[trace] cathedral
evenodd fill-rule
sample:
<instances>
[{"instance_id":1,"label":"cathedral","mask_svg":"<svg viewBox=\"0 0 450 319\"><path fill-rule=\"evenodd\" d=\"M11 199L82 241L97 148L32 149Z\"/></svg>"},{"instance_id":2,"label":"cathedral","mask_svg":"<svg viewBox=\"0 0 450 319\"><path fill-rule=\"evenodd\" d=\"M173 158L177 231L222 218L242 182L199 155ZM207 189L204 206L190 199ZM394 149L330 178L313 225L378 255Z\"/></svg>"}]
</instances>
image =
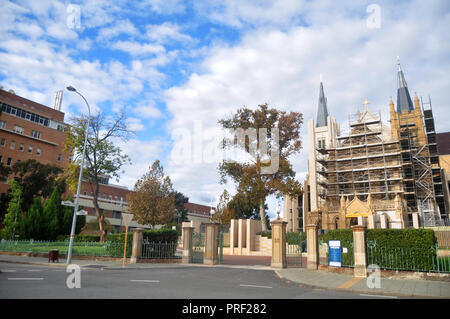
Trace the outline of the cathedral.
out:
<instances>
[{"instance_id":1,"label":"cathedral","mask_svg":"<svg viewBox=\"0 0 450 319\"><path fill-rule=\"evenodd\" d=\"M398 62L398 81L396 105L391 97L389 104L390 117L389 124L382 122L381 114L369 110L369 101L365 99L363 110L349 116L348 127L344 129L329 113L323 83L320 83L318 108L316 122L312 118L308 123L308 173L304 185L303 197L294 205L302 205L302 225L316 224L323 230L350 228L353 225L365 225L369 228L396 228L437 226L441 224L441 219L447 215L436 143L436 137L431 102L424 102L416 95L411 98L402 68ZM293 201L289 198L285 198L285 208L292 212L286 205Z\"/></svg>"}]
</instances>

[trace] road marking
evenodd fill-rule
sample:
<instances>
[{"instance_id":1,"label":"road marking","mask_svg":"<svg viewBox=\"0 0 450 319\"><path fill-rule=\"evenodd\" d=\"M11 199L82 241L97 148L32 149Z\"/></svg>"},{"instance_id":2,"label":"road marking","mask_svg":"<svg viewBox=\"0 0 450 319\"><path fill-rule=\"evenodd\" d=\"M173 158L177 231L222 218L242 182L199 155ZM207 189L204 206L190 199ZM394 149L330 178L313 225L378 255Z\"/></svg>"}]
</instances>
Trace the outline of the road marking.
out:
<instances>
[{"instance_id":1,"label":"road marking","mask_svg":"<svg viewBox=\"0 0 450 319\"><path fill-rule=\"evenodd\" d=\"M385 298L398 299L398 297L397 296L393 296L377 295L361 294L359 295L361 296L376 297Z\"/></svg>"},{"instance_id":2,"label":"road marking","mask_svg":"<svg viewBox=\"0 0 450 319\"><path fill-rule=\"evenodd\" d=\"M31 269L27 271L31 272L39 272L44 270L41 269Z\"/></svg>"},{"instance_id":3,"label":"road marking","mask_svg":"<svg viewBox=\"0 0 450 319\"><path fill-rule=\"evenodd\" d=\"M8 273L12 273L17 271L15 270L1 270L1 272Z\"/></svg>"},{"instance_id":4,"label":"road marking","mask_svg":"<svg viewBox=\"0 0 450 319\"><path fill-rule=\"evenodd\" d=\"M359 277L355 277L337 287L338 288L346 289L350 288L363 279L365 279L366 278Z\"/></svg>"},{"instance_id":5,"label":"road marking","mask_svg":"<svg viewBox=\"0 0 450 319\"><path fill-rule=\"evenodd\" d=\"M240 286L242 287L246 287L261 288L267 288L271 289L273 287L266 286L250 285L245 285L241 284Z\"/></svg>"},{"instance_id":6,"label":"road marking","mask_svg":"<svg viewBox=\"0 0 450 319\"><path fill-rule=\"evenodd\" d=\"M8 278L8 280L42 280L45 278Z\"/></svg>"},{"instance_id":7,"label":"road marking","mask_svg":"<svg viewBox=\"0 0 450 319\"><path fill-rule=\"evenodd\" d=\"M161 281L157 280L129 280L132 282L147 282L158 283Z\"/></svg>"}]
</instances>

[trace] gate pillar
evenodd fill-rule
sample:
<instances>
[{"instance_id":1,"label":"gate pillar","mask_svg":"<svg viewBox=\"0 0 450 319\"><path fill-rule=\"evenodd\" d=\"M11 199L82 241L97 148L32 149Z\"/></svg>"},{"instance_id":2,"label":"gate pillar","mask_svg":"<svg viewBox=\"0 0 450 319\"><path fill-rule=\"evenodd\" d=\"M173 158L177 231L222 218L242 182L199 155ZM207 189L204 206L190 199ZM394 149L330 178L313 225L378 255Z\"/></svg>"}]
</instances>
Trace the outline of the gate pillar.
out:
<instances>
[{"instance_id":1,"label":"gate pillar","mask_svg":"<svg viewBox=\"0 0 450 319\"><path fill-rule=\"evenodd\" d=\"M195 227L185 226L182 229L183 246L182 257L182 263L186 264L191 262L192 242L192 236L194 228Z\"/></svg>"},{"instance_id":2,"label":"gate pillar","mask_svg":"<svg viewBox=\"0 0 450 319\"><path fill-rule=\"evenodd\" d=\"M205 243L204 264L209 265L215 265L219 263L218 246L219 248L219 228L220 224L215 222L205 223L206 229Z\"/></svg>"},{"instance_id":3,"label":"gate pillar","mask_svg":"<svg viewBox=\"0 0 450 319\"><path fill-rule=\"evenodd\" d=\"M356 225L358 226L352 226L353 233L354 249L354 277L367 277L367 258L366 253L365 234L366 226Z\"/></svg>"},{"instance_id":4,"label":"gate pillar","mask_svg":"<svg viewBox=\"0 0 450 319\"><path fill-rule=\"evenodd\" d=\"M142 246L144 229L142 228L137 228L133 230L133 231L132 254L130 260L130 264L136 264L141 257L142 253Z\"/></svg>"},{"instance_id":5,"label":"gate pillar","mask_svg":"<svg viewBox=\"0 0 450 319\"><path fill-rule=\"evenodd\" d=\"M272 249L271 268L287 268L286 251L286 228L287 222L280 220L271 221L272 233Z\"/></svg>"},{"instance_id":6,"label":"gate pillar","mask_svg":"<svg viewBox=\"0 0 450 319\"><path fill-rule=\"evenodd\" d=\"M317 233L318 226L314 224L309 224L311 225L306 225L307 237L307 269L311 269L316 270L318 269L319 257L318 236Z\"/></svg>"}]
</instances>

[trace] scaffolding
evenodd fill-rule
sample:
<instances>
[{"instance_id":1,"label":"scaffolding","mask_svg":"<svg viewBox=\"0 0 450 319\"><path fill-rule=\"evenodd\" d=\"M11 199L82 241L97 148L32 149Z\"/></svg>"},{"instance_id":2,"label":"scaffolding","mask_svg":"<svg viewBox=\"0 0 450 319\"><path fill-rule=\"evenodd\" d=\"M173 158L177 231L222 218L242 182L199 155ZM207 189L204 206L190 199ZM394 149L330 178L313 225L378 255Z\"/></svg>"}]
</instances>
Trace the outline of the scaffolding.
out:
<instances>
[{"instance_id":1,"label":"scaffolding","mask_svg":"<svg viewBox=\"0 0 450 319\"><path fill-rule=\"evenodd\" d=\"M380 201L393 199L396 193L403 191L402 180L401 150L399 141L386 137L386 131L381 120L381 114L376 115L367 110L362 113L357 113L349 116L349 132L338 137L335 147L324 149L317 149L318 174L322 176L318 181L322 191L318 194L333 207L339 207L339 197L343 195L352 197L356 196L365 201L370 193L372 198Z\"/></svg>"}]
</instances>

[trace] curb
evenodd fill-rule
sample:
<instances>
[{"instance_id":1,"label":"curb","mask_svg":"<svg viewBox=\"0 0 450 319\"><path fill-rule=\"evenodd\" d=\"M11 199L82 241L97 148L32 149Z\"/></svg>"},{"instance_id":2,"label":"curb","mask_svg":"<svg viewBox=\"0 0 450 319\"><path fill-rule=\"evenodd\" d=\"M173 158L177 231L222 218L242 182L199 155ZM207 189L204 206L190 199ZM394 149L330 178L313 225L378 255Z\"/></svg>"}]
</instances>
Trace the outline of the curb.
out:
<instances>
[{"instance_id":1,"label":"curb","mask_svg":"<svg viewBox=\"0 0 450 319\"><path fill-rule=\"evenodd\" d=\"M387 296L410 297L422 299L449 299L449 298L437 296L427 296L408 294L402 294L393 292L387 293L388 292L368 291L359 290L348 288L350 289L342 288L332 288L324 286L319 286L302 283L293 281L288 279L284 277L275 269L275 273L279 279L283 281L292 285L309 288L333 291L345 292L349 292L363 294L367 294L369 293L373 295Z\"/></svg>"}]
</instances>

